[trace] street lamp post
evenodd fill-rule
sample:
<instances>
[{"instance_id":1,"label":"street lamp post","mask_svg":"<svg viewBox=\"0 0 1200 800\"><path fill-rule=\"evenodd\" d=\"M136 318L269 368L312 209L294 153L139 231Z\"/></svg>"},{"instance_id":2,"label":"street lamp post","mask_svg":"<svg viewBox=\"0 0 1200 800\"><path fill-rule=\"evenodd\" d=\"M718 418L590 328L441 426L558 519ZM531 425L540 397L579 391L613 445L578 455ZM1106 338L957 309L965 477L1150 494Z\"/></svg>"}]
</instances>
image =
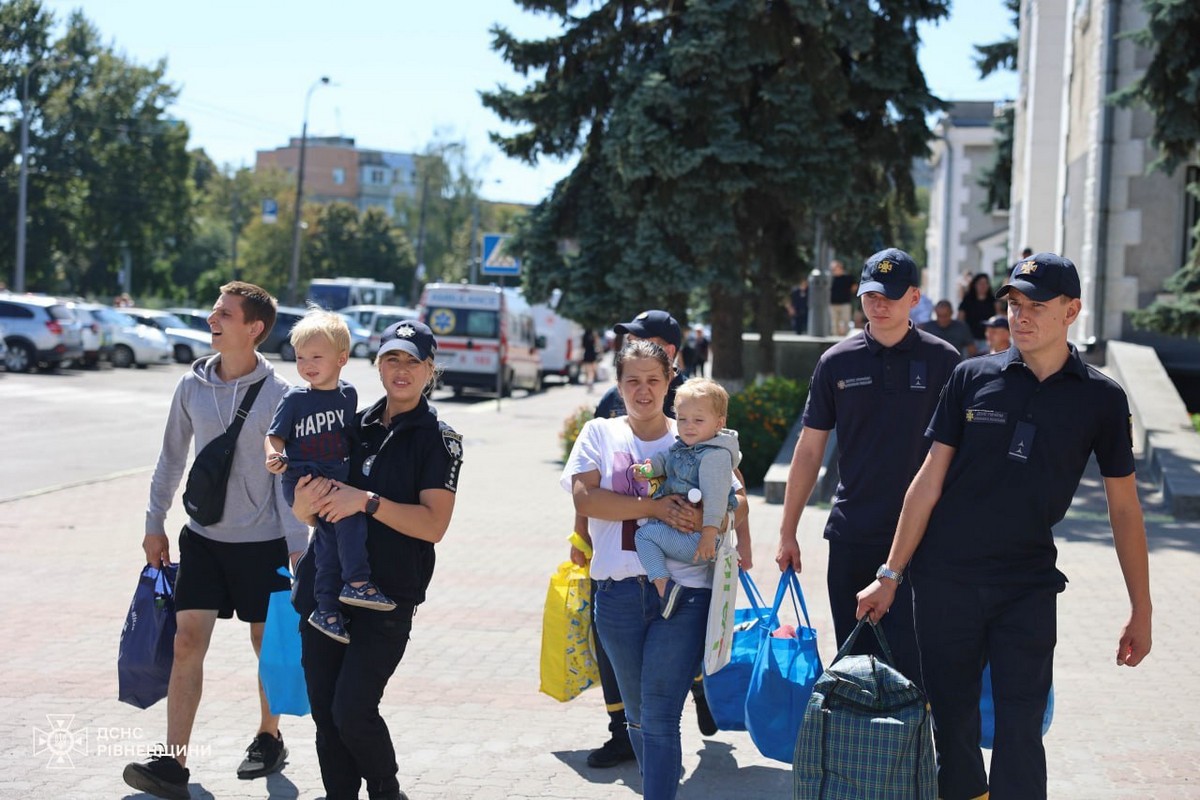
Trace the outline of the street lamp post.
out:
<instances>
[{"instance_id":1,"label":"street lamp post","mask_svg":"<svg viewBox=\"0 0 1200 800\"><path fill-rule=\"evenodd\" d=\"M25 292L26 274L26 235L28 192L29 122L30 111L28 98L30 73L43 63L41 58L28 63L24 71L20 101L21 121L19 147L20 159L18 197L14 291L20 293Z\"/></svg>"},{"instance_id":2,"label":"street lamp post","mask_svg":"<svg viewBox=\"0 0 1200 800\"><path fill-rule=\"evenodd\" d=\"M294 304L298 303L298 289L301 243L302 208L306 150L308 112L312 94L319 87L330 83L329 76L323 76L310 86L306 93L298 167L296 196L294 214L292 252L290 271L287 294L289 303Z\"/></svg>"}]
</instances>

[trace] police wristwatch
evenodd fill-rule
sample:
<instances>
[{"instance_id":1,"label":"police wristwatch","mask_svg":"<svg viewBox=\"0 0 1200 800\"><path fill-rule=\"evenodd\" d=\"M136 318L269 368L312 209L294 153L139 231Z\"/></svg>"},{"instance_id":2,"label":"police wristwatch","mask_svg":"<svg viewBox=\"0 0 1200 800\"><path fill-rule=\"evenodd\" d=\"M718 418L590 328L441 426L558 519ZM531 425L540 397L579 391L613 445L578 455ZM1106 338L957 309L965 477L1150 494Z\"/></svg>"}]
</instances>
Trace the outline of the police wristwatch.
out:
<instances>
[{"instance_id":1,"label":"police wristwatch","mask_svg":"<svg viewBox=\"0 0 1200 800\"><path fill-rule=\"evenodd\" d=\"M878 579L888 579L894 581L898 586L903 580L903 573L889 569L886 563L883 563L878 569L875 576Z\"/></svg>"},{"instance_id":2,"label":"police wristwatch","mask_svg":"<svg viewBox=\"0 0 1200 800\"><path fill-rule=\"evenodd\" d=\"M372 492L367 494L367 499L364 512L367 516L373 516L378 510L380 505L381 499L377 493Z\"/></svg>"}]
</instances>

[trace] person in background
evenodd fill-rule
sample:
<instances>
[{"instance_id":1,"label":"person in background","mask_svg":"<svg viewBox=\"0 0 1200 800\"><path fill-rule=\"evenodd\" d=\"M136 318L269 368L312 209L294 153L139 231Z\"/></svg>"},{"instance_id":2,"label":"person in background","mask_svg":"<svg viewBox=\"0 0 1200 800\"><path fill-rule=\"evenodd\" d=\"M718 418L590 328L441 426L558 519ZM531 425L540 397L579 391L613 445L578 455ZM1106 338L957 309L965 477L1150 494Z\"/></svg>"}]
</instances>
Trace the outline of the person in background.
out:
<instances>
[{"instance_id":1,"label":"person in background","mask_svg":"<svg viewBox=\"0 0 1200 800\"><path fill-rule=\"evenodd\" d=\"M912 323L919 328L926 323L930 322L933 317L934 305L926 293L922 291L917 303L909 313L909 318Z\"/></svg>"},{"instance_id":2,"label":"person in background","mask_svg":"<svg viewBox=\"0 0 1200 800\"><path fill-rule=\"evenodd\" d=\"M596 379L598 354L597 352L595 331L588 327L582 335L582 365L588 394L593 391Z\"/></svg>"},{"instance_id":3,"label":"person in background","mask_svg":"<svg viewBox=\"0 0 1200 800\"><path fill-rule=\"evenodd\" d=\"M858 593L858 618L886 619L899 587L911 583L925 687L933 717L941 799L1043 800L1048 794L1042 723L1053 676L1058 594L1066 589L1066 578L1058 568L1053 527L1065 517L1088 462L1094 454L1103 481L1113 541L1131 607L1114 652L1116 665L1136 666L1150 653L1152 612L1146 534L1136 481L1129 405L1122 387L1085 362L1068 340L1068 329L1081 315L1080 282L1074 263L1058 254L1039 253L1017 264L999 296L1006 300L1014 347L1000 355L963 361L951 375L926 433L932 446L906 496L889 554L872 582ZM989 775L979 746L981 677L985 663L990 663L996 725Z\"/></svg>"},{"instance_id":4,"label":"person in background","mask_svg":"<svg viewBox=\"0 0 1200 800\"><path fill-rule=\"evenodd\" d=\"M967 324L976 343L977 350L982 351L986 344L983 323L999 312L999 305L992 292L989 276L980 272L972 280L958 307L958 319Z\"/></svg>"},{"instance_id":5,"label":"person in background","mask_svg":"<svg viewBox=\"0 0 1200 800\"><path fill-rule=\"evenodd\" d=\"M961 355L975 355L979 352L970 330L966 324L959 320L953 318L953 307L949 300L940 300L934 307L934 318L920 326L920 329L946 341L957 349Z\"/></svg>"},{"instance_id":6,"label":"person in background","mask_svg":"<svg viewBox=\"0 0 1200 800\"><path fill-rule=\"evenodd\" d=\"M809 284L807 275L805 275L791 288L786 306L793 333L804 335L808 333L809 299Z\"/></svg>"},{"instance_id":7,"label":"person in background","mask_svg":"<svg viewBox=\"0 0 1200 800\"><path fill-rule=\"evenodd\" d=\"M915 474L927 448L923 436L942 386L960 359L952 346L914 327L908 316L919 295L917 266L906 252L891 247L869 257L862 272L859 293L869 320L864 330L842 340L823 354L813 372L799 436L788 473L776 561L782 571L790 565L799 573L802 563L796 528L817 479L831 431L837 430L839 483L824 532L829 548L827 586L837 642L843 643L855 626L856 593L886 556L907 485ZM896 660L894 666L910 679L920 683L920 668L909 600L901 598L883 626ZM878 653L878 644L874 636L860 636L855 645L856 653Z\"/></svg>"},{"instance_id":8,"label":"person in background","mask_svg":"<svg viewBox=\"0 0 1200 800\"><path fill-rule=\"evenodd\" d=\"M710 343L702 326L697 325L694 329L692 340L695 351L695 358L694 369L688 370L689 377L704 377L706 369L706 365L709 359Z\"/></svg>"},{"instance_id":9,"label":"person in background","mask_svg":"<svg viewBox=\"0 0 1200 800\"><path fill-rule=\"evenodd\" d=\"M989 354L993 354L1007 351L1011 345L1011 341L1008 318L1004 315L995 315L987 320L984 325Z\"/></svg>"},{"instance_id":10,"label":"person in background","mask_svg":"<svg viewBox=\"0 0 1200 800\"><path fill-rule=\"evenodd\" d=\"M849 331L852 321L853 299L857 285L852 276L848 275L842 261L836 259L830 262L831 279L829 293L830 322L832 333L837 336L845 336Z\"/></svg>"}]
</instances>

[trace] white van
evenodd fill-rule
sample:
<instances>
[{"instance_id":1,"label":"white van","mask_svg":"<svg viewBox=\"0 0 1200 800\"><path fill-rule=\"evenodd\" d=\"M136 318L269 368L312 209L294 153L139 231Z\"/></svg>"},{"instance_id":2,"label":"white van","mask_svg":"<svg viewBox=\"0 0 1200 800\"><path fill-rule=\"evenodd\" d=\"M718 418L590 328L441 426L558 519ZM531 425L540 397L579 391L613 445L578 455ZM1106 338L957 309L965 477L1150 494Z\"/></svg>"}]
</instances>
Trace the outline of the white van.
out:
<instances>
[{"instance_id":1,"label":"white van","mask_svg":"<svg viewBox=\"0 0 1200 800\"><path fill-rule=\"evenodd\" d=\"M537 334L546 342L541 352L543 378L549 376L561 377L571 384L579 384L583 354L583 337L584 329L579 324L560 315L545 302L532 306Z\"/></svg>"},{"instance_id":2,"label":"white van","mask_svg":"<svg viewBox=\"0 0 1200 800\"><path fill-rule=\"evenodd\" d=\"M496 391L498 372L502 381L501 393L506 396L515 388L524 388L532 392L540 391L542 384L542 365L538 346L540 341L531 308L516 290L484 285L432 283L425 286L419 306L420 319L430 327L438 342L437 361L443 368L441 383L459 395L466 388Z\"/></svg>"}]
</instances>

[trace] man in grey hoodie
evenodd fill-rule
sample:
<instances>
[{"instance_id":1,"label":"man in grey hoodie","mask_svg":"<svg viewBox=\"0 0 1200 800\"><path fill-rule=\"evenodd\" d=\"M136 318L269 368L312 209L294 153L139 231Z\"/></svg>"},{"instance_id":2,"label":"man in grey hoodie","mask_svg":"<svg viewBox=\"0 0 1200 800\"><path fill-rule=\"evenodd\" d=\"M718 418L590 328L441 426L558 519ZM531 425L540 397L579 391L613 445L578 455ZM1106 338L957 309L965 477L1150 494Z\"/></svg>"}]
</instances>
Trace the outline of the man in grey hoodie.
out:
<instances>
[{"instance_id":1,"label":"man in grey hoodie","mask_svg":"<svg viewBox=\"0 0 1200 800\"><path fill-rule=\"evenodd\" d=\"M277 478L263 467L261 445L277 405L289 385L256 350L275 324L276 300L255 285L236 281L223 286L209 318L215 355L195 362L176 387L164 433L163 446L152 478L143 543L146 562L156 567L170 562L170 543L165 531L166 517L187 465L190 448L198 452L230 426L247 391L255 383L263 383L238 436L223 514L218 522L205 526L190 518L179 536L179 570L176 585L177 630L172 671L167 698L167 739L165 752L126 766L123 777L131 787L165 798L188 798L189 770L185 768L193 724L201 696L204 659L216 620L234 616L250 624L250 639L256 655L260 650L270 593L288 589L288 581L275 570L296 560L307 544L308 529L291 514ZM287 756L278 726L259 685L261 723L237 775L250 780L281 769Z\"/></svg>"}]
</instances>

